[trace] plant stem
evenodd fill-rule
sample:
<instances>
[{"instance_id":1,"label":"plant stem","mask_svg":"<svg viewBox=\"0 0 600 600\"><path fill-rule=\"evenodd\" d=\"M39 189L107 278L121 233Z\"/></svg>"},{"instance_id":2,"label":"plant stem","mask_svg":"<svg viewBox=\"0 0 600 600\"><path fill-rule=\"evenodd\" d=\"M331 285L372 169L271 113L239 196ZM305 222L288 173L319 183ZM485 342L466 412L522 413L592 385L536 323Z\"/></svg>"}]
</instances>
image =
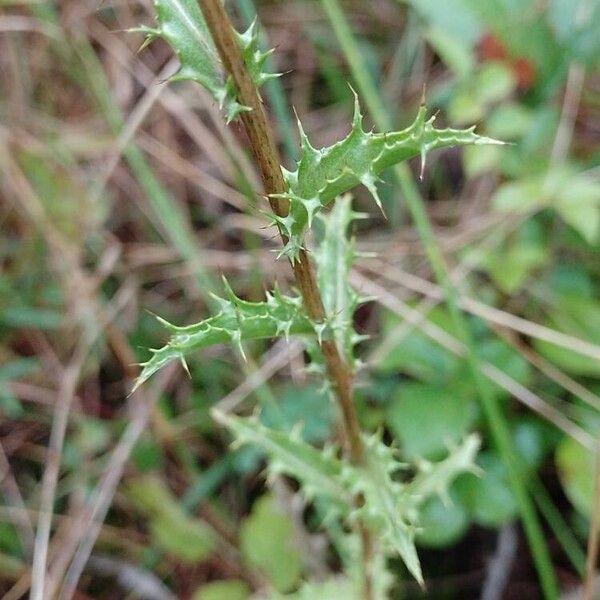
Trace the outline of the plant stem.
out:
<instances>
[{"instance_id":1,"label":"plant stem","mask_svg":"<svg viewBox=\"0 0 600 600\"><path fill-rule=\"evenodd\" d=\"M265 191L272 209L279 216L285 216L288 211L287 201L271 198L271 194L281 194L288 190L281 170L279 154L273 140L258 93L246 69L229 20L220 0L200 0L200 5L209 29L226 71L231 75L236 86L238 102L252 109L241 114L241 118L247 134L258 166ZM352 373L333 341L325 340L320 344L327 367L328 375L336 394L343 417L344 430L350 458L354 464L362 463L364 451L356 411L352 401ZM313 270L305 251L301 250L297 261L293 262L292 266L296 282L301 292L308 316L316 322L322 322L325 318L325 313Z\"/></svg>"},{"instance_id":2,"label":"plant stem","mask_svg":"<svg viewBox=\"0 0 600 600\"><path fill-rule=\"evenodd\" d=\"M287 192L287 186L280 167L281 161L263 110L259 95L245 67L231 24L220 0L200 0L200 6L211 34L227 73L231 75L236 87L238 101L252 110L241 113L241 118L259 169L264 189L272 209L279 216L286 216L289 209L287 202L270 196ZM353 377L352 372L333 341L324 339L320 345L326 363L328 376L332 385L342 414L345 443L351 463L360 464L364 459L364 449L356 411L352 398ZM313 270L305 251L301 250L297 261L291 264L308 315L314 322L322 322L325 317L324 308ZM372 544L368 531L362 526L359 531L362 542L364 564L364 600L371 600L372 596L368 565ZM283 243L288 242L282 234Z\"/></svg>"},{"instance_id":3,"label":"plant stem","mask_svg":"<svg viewBox=\"0 0 600 600\"><path fill-rule=\"evenodd\" d=\"M509 481L518 504L522 521L545 598L552 599L557 598L558 594L556 579L539 520L524 483L521 462L514 449L506 418L482 375L480 362L475 349L475 343L467 321L459 307L457 292L450 278L441 252L436 242L423 201L407 166L401 163L394 171L413 221L421 239L436 279L442 288L452 320L467 351L466 356L467 364L479 393L481 404L493 438L507 470ZM384 131L390 127L390 117L378 94L377 89L367 69L351 30L337 0L321 0L360 91L377 126Z\"/></svg>"},{"instance_id":4,"label":"plant stem","mask_svg":"<svg viewBox=\"0 0 600 600\"><path fill-rule=\"evenodd\" d=\"M569 527L559 509L554 505L550 496L536 472L529 472L528 487L533 495L539 510L544 517L548 525L561 546L564 553L576 572L583 578L585 571L586 556L581 547L579 541Z\"/></svg>"}]
</instances>

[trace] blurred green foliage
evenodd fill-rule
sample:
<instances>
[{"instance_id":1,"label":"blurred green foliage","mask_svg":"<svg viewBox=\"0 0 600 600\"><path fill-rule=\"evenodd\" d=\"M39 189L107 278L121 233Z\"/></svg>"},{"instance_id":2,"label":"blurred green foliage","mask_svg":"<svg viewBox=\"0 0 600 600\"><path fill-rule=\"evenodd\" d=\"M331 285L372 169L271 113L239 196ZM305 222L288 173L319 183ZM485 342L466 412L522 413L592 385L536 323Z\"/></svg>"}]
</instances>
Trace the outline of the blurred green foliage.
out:
<instances>
[{"instance_id":1,"label":"blurred green foliage","mask_svg":"<svg viewBox=\"0 0 600 600\"><path fill-rule=\"evenodd\" d=\"M474 271L460 284L461 292L505 311L600 346L600 151L595 140L600 99L591 80L600 63L600 3L583 0L406 0L389 0L399 22L385 25L361 2L346 3L361 33L360 43L395 120L404 123L418 101L410 77L425 64L431 69L425 97L453 127L477 122L479 133L509 141L511 145L466 147L449 175L441 158L426 175L425 189L460 212L463 199L484 192L482 215L498 224L485 232L492 248L476 239L448 256L471 265ZM78 257L78 264L95 275L111 242L122 252L117 268L94 293L108 304L125 281L136 291L115 324L136 351L163 343L161 328L142 306L181 324L207 314L208 295L220 266L218 252L241 250L253 257L234 274L251 301L262 295L259 234L237 235L228 208L211 215L212 228L192 222L199 191L188 181L182 182L134 142L125 151L129 167L96 203L89 201L98 185L98 170L123 125L119 103L129 84L137 95L141 84L114 81L114 58L89 40L61 29L58 3L39 2L27 13L62 34L42 47L53 63L51 72L33 64L22 72L32 117L17 124L37 139L18 148L13 158L41 202L46 225L56 230ZM282 595L305 599L317 588L300 586L311 567L296 543L294 527L261 477L264 455L246 446L226 456L229 437L210 420L210 408L250 374L227 353L190 356L191 381L182 375L160 397L148 427L137 442L110 510L99 548L152 568L174 591L201 600L244 600L256 586L248 571ZM358 389L362 424L394 440L404 461L437 460L473 430L483 433L485 446L477 461L482 473L462 475L451 487L447 498L431 498L423 505L416 542L436 557L476 531L491 531L516 518L516 505L497 451L490 442L464 362L416 327L396 343L393 334L405 324L395 313L370 307L359 315L360 326L391 344L372 372L372 381ZM27 507L34 514L39 502L40 445L47 443L48 413L38 397L54 403L58 363L64 363L81 334L73 304L84 292L68 288L74 274L62 273L39 224L1 210L7 226L0 244L0 410L6 451ZM87 359L64 449L56 512L66 511L72 490L86 498L131 418L123 403L130 384L102 338ZM531 480L541 479L582 544L592 505L594 458L590 450L514 401L504 389L489 383L509 415L512 438ZM600 392L600 362L548 341L524 337L507 342L475 318L468 318L479 356L534 392L591 435L598 435L600 420L598 408L544 376L519 350L521 343L597 397ZM293 38L302 41L283 81L299 105L310 110L315 135L327 135L328 119L348 99L347 74L325 22L316 18ZM247 404L261 406L260 422L287 434L300 422L303 439L319 447L335 435L336 414L313 380L282 384L278 378L249 392ZM23 574L29 557L22 528L11 521L0 523L0 578L12 583ZM342 531L324 527L318 505L304 510L307 535L328 535L327 546L318 557L331 572L339 568ZM555 146L571 69L586 73L571 141ZM251 188L229 139L224 180L244 194ZM168 119L153 119L139 136L147 150L149 133L170 140L185 138L182 155L189 150L189 139L179 126L164 134ZM427 322L456 337L447 309L438 305L426 313ZM272 17L287 3L257 3L267 22L266 34L279 35ZM323 600L351 587L347 580L319 584ZM3 81L2 128L11 128L8 101L12 87ZM97 18L113 30L124 29L111 6ZM160 49L142 57L157 70L165 58ZM216 253L208 275L201 258L204 244ZM267 351L268 343L258 342L247 350L251 360ZM228 565L223 547L235 547L238 570ZM383 203L396 202L395 187L383 186ZM79 117L86 126L77 138L69 128ZM3 171L0 175L3 196L14 197ZM158 257L148 268L141 259L153 249ZM404 266L421 268L420 256L410 256ZM384 237L385 229L369 224L364 230ZM16 500L3 488L3 502L10 508ZM405 226L391 214L391 232ZM61 85L79 100L57 94ZM54 352L40 351L41 338ZM38 53L21 55L23 65ZM348 106L339 109L347 123ZM28 440L20 448L17 434ZM361 352L377 342L366 341Z\"/></svg>"}]
</instances>

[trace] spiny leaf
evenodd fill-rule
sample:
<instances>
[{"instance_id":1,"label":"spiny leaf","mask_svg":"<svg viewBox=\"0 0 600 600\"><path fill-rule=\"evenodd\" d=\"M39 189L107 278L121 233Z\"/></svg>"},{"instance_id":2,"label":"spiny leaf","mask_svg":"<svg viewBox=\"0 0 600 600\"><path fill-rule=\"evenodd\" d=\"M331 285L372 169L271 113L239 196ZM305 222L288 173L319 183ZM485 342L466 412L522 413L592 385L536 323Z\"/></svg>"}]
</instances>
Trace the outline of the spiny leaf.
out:
<instances>
[{"instance_id":1,"label":"spiny leaf","mask_svg":"<svg viewBox=\"0 0 600 600\"><path fill-rule=\"evenodd\" d=\"M352 200L348 194L339 198L328 216L323 218L325 225L324 236L315 253L315 258L317 265L317 279L325 310L327 321L339 350L350 364L354 362L353 346L363 338L353 330L353 315L360 301L359 297L349 284L348 276L351 265L355 257L354 242L347 237L347 228L353 220L365 216L352 211Z\"/></svg>"},{"instance_id":2,"label":"spiny leaf","mask_svg":"<svg viewBox=\"0 0 600 600\"><path fill-rule=\"evenodd\" d=\"M317 495L331 502L338 507L345 507L351 503L351 497L338 480L343 463L336 457L333 447L326 451L320 451L303 441L298 431L288 433L276 431L266 427L255 417L245 419L231 416L215 410L212 414L216 420L230 429L235 436L237 444L251 443L262 449L269 457L268 469L270 473L284 474L295 478L301 483L304 495L311 499Z\"/></svg>"},{"instance_id":3,"label":"spiny leaf","mask_svg":"<svg viewBox=\"0 0 600 600\"><path fill-rule=\"evenodd\" d=\"M283 335L298 334L314 334L314 325L304 314L301 299L282 295L276 288L272 294L268 292L266 301L254 303L238 299L225 281L227 300L214 296L220 306L220 312L216 315L193 325L179 327L159 318L172 335L164 347L152 351L153 355L146 363L142 363L143 368L134 385L134 391L159 369L174 360L181 360L185 367L185 356L193 351L216 344L233 342L243 354L241 343L243 340L267 338Z\"/></svg>"},{"instance_id":4,"label":"spiny leaf","mask_svg":"<svg viewBox=\"0 0 600 600\"><path fill-rule=\"evenodd\" d=\"M450 482L460 473L474 470L474 458L480 442L478 436L470 435L462 444L451 451L446 459L438 463L429 463L421 465L421 471L410 483L401 483L394 477L398 471L406 469L406 465L398 461L396 451L382 443L379 434L364 438L366 457L364 466L360 467L345 465L342 476L354 494L360 494L364 499L364 505L353 513L353 517L358 518L368 526L379 541L390 550L398 553L411 573L419 582L423 583L421 570L414 542L415 526L418 521L418 507L434 494L444 495Z\"/></svg>"},{"instance_id":5,"label":"spiny leaf","mask_svg":"<svg viewBox=\"0 0 600 600\"><path fill-rule=\"evenodd\" d=\"M399 554L410 572L420 584L424 583L414 541L415 527L413 523L414 517L405 490L405 485L392 479L392 475L406 466L397 461L395 451L382 443L379 435L364 438L365 450L365 463L363 467L346 466L342 474L345 481L356 496L360 495L364 500L363 506L353 511L352 518L361 520L387 550Z\"/></svg>"},{"instance_id":6,"label":"spiny leaf","mask_svg":"<svg viewBox=\"0 0 600 600\"><path fill-rule=\"evenodd\" d=\"M146 39L142 47L159 37L165 40L175 52L182 66L170 80L193 80L206 88L225 112L228 123L242 112L251 109L236 102L235 89L231 78L225 75L215 46L198 4L197 0L154 0L157 23L155 28L141 27L136 30L146 34ZM262 68L269 52L260 52L258 45L256 20L244 33L235 33L247 69L255 85L259 87L267 80L279 75L262 72Z\"/></svg>"},{"instance_id":7,"label":"spiny leaf","mask_svg":"<svg viewBox=\"0 0 600 600\"><path fill-rule=\"evenodd\" d=\"M449 502L448 492L449 486L459 473L476 472L475 458L480 446L480 438L473 434L466 438L461 445L451 449L447 458L435 464L424 460L417 463L419 471L407 486L406 491L414 500L416 508L433 495L439 495L443 501Z\"/></svg>"},{"instance_id":8,"label":"spiny leaf","mask_svg":"<svg viewBox=\"0 0 600 600\"><path fill-rule=\"evenodd\" d=\"M469 436L461 445L451 451L445 460L435 464L423 463L415 479L409 483L397 481L396 473L407 467L397 459L397 451L383 444L379 435L364 436L365 462L358 466L337 457L332 448L322 452L302 441L298 431L291 435L266 428L256 417L244 419L213 411L215 419L229 428L235 436L237 443L252 443L264 450L269 456L268 471L293 477L299 482L302 493L310 500L317 496L325 501L330 509L329 517L357 520L364 523L387 554L398 554L420 584L423 580L414 540L419 506L434 494L443 494L454 477L463 472L473 470L473 461L480 442L476 435ZM362 505L357 507L359 497Z\"/></svg>"},{"instance_id":9,"label":"spiny leaf","mask_svg":"<svg viewBox=\"0 0 600 600\"><path fill-rule=\"evenodd\" d=\"M378 176L385 168L420 155L423 169L427 153L438 148L472 144L502 144L502 142L475 134L474 127L462 130L454 129L436 129L433 124L435 117L426 118L427 110L424 106L420 108L413 124L401 131L386 133L364 132L362 125L362 116L356 95L354 116L351 130L347 137L331 146L318 150L311 145L299 122L301 145L301 157L294 172L284 170L284 175L289 187L288 193L277 195L289 200L290 210L286 217L272 217L289 239L281 254L295 260L302 245L305 231L319 211L338 196L360 184L364 185L372 194L377 204L381 206L377 191Z\"/></svg>"},{"instance_id":10,"label":"spiny leaf","mask_svg":"<svg viewBox=\"0 0 600 600\"><path fill-rule=\"evenodd\" d=\"M236 37L241 50L244 62L252 80L256 87L260 88L265 82L280 76L280 73L266 73L262 70L269 55L273 53L274 49L263 51L260 50L257 20L255 19L244 33L235 32Z\"/></svg>"}]
</instances>

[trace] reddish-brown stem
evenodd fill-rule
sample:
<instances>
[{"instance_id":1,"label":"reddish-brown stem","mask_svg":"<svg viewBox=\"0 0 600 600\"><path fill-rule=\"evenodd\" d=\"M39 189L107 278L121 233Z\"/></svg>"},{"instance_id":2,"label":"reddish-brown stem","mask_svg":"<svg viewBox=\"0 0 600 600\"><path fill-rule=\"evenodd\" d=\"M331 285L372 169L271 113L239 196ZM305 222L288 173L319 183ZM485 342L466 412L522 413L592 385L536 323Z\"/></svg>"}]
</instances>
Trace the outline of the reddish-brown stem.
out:
<instances>
[{"instance_id":1,"label":"reddish-brown stem","mask_svg":"<svg viewBox=\"0 0 600 600\"><path fill-rule=\"evenodd\" d=\"M200 0L200 5L220 57L227 73L231 75L236 88L237 100L243 105L252 109L241 113L241 119L244 126L259 169L265 193L274 212L281 217L288 213L288 204L285 200L273 198L271 194L282 194L288 190L280 166L280 157L265 116L258 92L246 68L230 22L220 0ZM344 435L351 461L356 464L362 462L364 451L355 408L352 399L352 373L334 342L326 340L321 345L327 368L328 376L334 389L342 415L344 428ZM325 317L324 309L312 267L305 251L301 250L298 259L292 265L296 282L300 290L308 316L316 322L322 322Z\"/></svg>"}]
</instances>

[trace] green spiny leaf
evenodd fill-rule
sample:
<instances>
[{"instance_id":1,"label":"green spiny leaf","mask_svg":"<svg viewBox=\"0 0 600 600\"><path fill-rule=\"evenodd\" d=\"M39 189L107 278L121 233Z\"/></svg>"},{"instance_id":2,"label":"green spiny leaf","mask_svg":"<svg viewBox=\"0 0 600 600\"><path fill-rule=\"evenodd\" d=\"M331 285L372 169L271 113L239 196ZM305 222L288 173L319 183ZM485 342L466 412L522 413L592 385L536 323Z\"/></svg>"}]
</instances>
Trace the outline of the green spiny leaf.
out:
<instances>
[{"instance_id":1,"label":"green spiny leaf","mask_svg":"<svg viewBox=\"0 0 600 600\"><path fill-rule=\"evenodd\" d=\"M284 474L295 478L300 483L303 494L310 499L317 497L325 501L330 509L329 517L349 518L361 521L371 530L384 552L398 554L420 584L423 580L414 540L419 506L434 494L444 494L450 482L460 473L473 470L474 457L479 445L479 438L472 434L459 446L451 451L446 459L438 463L421 463L419 472L411 483L399 482L395 474L407 466L397 460L397 451L383 444L378 435L364 437L366 455L364 464L353 465L343 459L337 458L332 448L322 452L302 441L297 431L291 435L266 428L256 417L244 419L213 411L215 419L229 428L235 436L237 443L251 443L261 448L269 457L268 471L272 473ZM361 498L362 506L356 507L356 498Z\"/></svg>"},{"instance_id":2,"label":"green spiny leaf","mask_svg":"<svg viewBox=\"0 0 600 600\"><path fill-rule=\"evenodd\" d=\"M475 455L480 443L477 435L471 435L459 446L450 452L446 459L438 463L421 463L419 474L410 483L401 483L393 476L407 466L398 461L396 451L382 443L378 435L365 437L366 460L364 465L360 467L345 465L341 475L354 494L360 494L364 499L364 505L354 512L353 517L361 520L372 530L378 540L391 551L398 553L414 577L421 583L423 582L420 566L414 542L415 525L418 521L418 507L433 494L445 495L448 485L460 473L473 470Z\"/></svg>"},{"instance_id":3,"label":"green spiny leaf","mask_svg":"<svg viewBox=\"0 0 600 600\"><path fill-rule=\"evenodd\" d=\"M323 238L315 254L317 265L317 279L325 310L327 321L339 350L350 364L354 363L353 346L360 338L353 328L353 314L359 303L359 297L350 285L348 279L349 271L355 255L353 240L347 238L347 230L352 220L364 216L352 211L351 197L347 195L338 199L329 215L325 219L325 230Z\"/></svg>"},{"instance_id":4,"label":"green spiny leaf","mask_svg":"<svg viewBox=\"0 0 600 600\"><path fill-rule=\"evenodd\" d=\"M299 122L301 145L301 157L294 172L284 170L284 175L289 187L288 193L279 195L290 202L290 212L285 218L273 217L290 240L281 253L294 260L302 246L305 231L318 211L338 196L360 184L364 185L372 194L377 204L381 206L377 191L378 175L386 168L420 155L423 170L427 153L438 148L474 144L502 144L502 142L475 134L474 127L462 130L454 129L436 129L433 124L435 117L426 118L427 110L424 106L420 108L413 124L401 131L386 133L364 132L362 125L362 116L356 95L352 128L347 137L331 146L318 150L311 145Z\"/></svg>"},{"instance_id":5,"label":"green spiny leaf","mask_svg":"<svg viewBox=\"0 0 600 600\"><path fill-rule=\"evenodd\" d=\"M157 27L141 27L136 30L146 34L146 39L142 47L159 37L165 40L175 52L181 64L180 70L170 79L175 80L192 80L206 88L225 112L228 123L242 112L251 109L236 101L234 85L231 79L225 75L215 46L198 4L197 0L155 0ZM243 33L235 33L247 69L255 85L259 88L265 81L279 75L262 72L262 68L269 52L261 52L259 48L256 21Z\"/></svg>"},{"instance_id":6,"label":"green spiny leaf","mask_svg":"<svg viewBox=\"0 0 600 600\"><path fill-rule=\"evenodd\" d=\"M159 369L174 360L180 360L185 365L185 356L194 351L216 344L233 342L243 354L241 342L245 340L267 338L283 335L298 334L314 334L314 324L304 315L301 299L282 295L276 288L272 294L267 293L267 301L254 303L238 299L225 281L227 299L215 297L220 306L220 312L216 315L191 326L179 327L159 318L172 335L164 347L152 351L153 355L147 362L142 364L143 368L134 386L134 391Z\"/></svg>"},{"instance_id":7,"label":"green spiny leaf","mask_svg":"<svg viewBox=\"0 0 600 600\"><path fill-rule=\"evenodd\" d=\"M399 554L409 571L419 583L423 583L422 573L414 542L415 527L413 523L414 517L411 504L405 492L405 485L391 478L393 474L407 466L398 461L396 457L397 452L383 444L379 435L364 437L366 457L364 465L359 467L345 465L342 477L355 495L360 495L364 500L363 506L353 512L352 517L365 523L386 550Z\"/></svg>"},{"instance_id":8,"label":"green spiny leaf","mask_svg":"<svg viewBox=\"0 0 600 600\"><path fill-rule=\"evenodd\" d=\"M322 452L303 441L298 431L288 433L276 431L266 427L255 417L245 419L231 416L215 410L212 414L216 420L230 429L234 435L238 444L254 444L263 450L269 457L268 471L272 473L283 474L296 478L301 484L303 492L307 498L313 498L318 495L339 508L351 505L351 497L338 480L341 471L342 463L336 456L333 447Z\"/></svg>"},{"instance_id":9,"label":"green spiny leaf","mask_svg":"<svg viewBox=\"0 0 600 600\"><path fill-rule=\"evenodd\" d=\"M252 80L258 89L267 81L279 77L280 73L265 73L263 69L266 59L275 49L271 49L263 52L260 49L257 20L255 19L244 33L235 32L242 54L244 62Z\"/></svg>"},{"instance_id":10,"label":"green spiny leaf","mask_svg":"<svg viewBox=\"0 0 600 600\"><path fill-rule=\"evenodd\" d=\"M407 486L406 491L414 500L416 508L433 495L439 495L444 501L448 501L448 489L453 480L460 474L466 472L472 472L476 471L475 458L480 445L480 438L473 433L465 439L462 444L451 450L447 458L435 464L425 460L418 463L419 472Z\"/></svg>"}]
</instances>

